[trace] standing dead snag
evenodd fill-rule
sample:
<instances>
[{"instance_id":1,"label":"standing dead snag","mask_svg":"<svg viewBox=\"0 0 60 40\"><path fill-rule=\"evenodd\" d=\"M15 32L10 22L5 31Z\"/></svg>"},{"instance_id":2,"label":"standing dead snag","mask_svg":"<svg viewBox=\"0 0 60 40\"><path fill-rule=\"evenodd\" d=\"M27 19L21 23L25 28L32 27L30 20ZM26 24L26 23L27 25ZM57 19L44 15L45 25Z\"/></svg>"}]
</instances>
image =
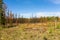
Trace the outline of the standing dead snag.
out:
<instances>
[{"instance_id":1,"label":"standing dead snag","mask_svg":"<svg viewBox=\"0 0 60 40\"><path fill-rule=\"evenodd\" d=\"M10 10L9 19L9 23L12 28L13 25L13 15L11 11Z\"/></svg>"}]
</instances>

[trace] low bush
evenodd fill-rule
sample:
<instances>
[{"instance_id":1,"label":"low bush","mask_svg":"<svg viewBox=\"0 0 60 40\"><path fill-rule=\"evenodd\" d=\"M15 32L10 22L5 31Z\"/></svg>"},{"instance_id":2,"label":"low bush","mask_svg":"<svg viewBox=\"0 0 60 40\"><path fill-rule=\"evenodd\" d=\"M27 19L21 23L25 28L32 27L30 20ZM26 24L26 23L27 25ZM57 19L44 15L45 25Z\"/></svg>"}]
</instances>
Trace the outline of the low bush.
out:
<instances>
[{"instance_id":1,"label":"low bush","mask_svg":"<svg viewBox=\"0 0 60 40\"><path fill-rule=\"evenodd\" d=\"M57 25L56 29L60 29L60 25Z\"/></svg>"}]
</instances>

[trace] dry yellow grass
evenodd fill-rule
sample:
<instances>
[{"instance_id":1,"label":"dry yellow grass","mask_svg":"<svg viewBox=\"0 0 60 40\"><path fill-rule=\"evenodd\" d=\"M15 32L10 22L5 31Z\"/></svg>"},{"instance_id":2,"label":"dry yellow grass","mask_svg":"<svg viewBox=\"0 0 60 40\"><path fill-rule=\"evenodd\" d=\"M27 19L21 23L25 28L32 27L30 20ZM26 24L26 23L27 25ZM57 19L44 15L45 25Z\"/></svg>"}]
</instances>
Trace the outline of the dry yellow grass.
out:
<instances>
[{"instance_id":1,"label":"dry yellow grass","mask_svg":"<svg viewBox=\"0 0 60 40\"><path fill-rule=\"evenodd\" d=\"M53 23L38 23L32 24L34 23L30 24L20 24L16 27L10 28L6 28L0 31L0 40L60 40L60 29L55 28ZM60 23L56 23L59 24L60 24Z\"/></svg>"}]
</instances>

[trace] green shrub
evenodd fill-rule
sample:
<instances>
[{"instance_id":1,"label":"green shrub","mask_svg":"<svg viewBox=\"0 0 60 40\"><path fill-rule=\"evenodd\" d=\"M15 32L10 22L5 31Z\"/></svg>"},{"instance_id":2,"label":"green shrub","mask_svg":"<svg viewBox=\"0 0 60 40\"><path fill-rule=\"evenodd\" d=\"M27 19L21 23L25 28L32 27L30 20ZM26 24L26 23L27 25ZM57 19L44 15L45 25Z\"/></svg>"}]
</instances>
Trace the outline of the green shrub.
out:
<instances>
[{"instance_id":1,"label":"green shrub","mask_svg":"<svg viewBox=\"0 0 60 40\"><path fill-rule=\"evenodd\" d=\"M49 30L49 33L52 33L52 30Z\"/></svg>"},{"instance_id":2,"label":"green shrub","mask_svg":"<svg viewBox=\"0 0 60 40\"><path fill-rule=\"evenodd\" d=\"M57 25L57 29L60 29L60 25Z\"/></svg>"},{"instance_id":3,"label":"green shrub","mask_svg":"<svg viewBox=\"0 0 60 40\"><path fill-rule=\"evenodd\" d=\"M0 25L0 30L2 30L3 29Z\"/></svg>"}]
</instances>

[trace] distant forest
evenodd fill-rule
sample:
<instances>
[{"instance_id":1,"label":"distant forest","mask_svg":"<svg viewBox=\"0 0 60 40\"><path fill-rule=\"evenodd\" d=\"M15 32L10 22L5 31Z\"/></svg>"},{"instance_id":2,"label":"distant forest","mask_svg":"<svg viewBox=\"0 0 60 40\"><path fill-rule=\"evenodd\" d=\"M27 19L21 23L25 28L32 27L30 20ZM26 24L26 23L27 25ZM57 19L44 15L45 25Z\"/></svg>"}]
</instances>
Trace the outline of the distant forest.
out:
<instances>
[{"instance_id":1,"label":"distant forest","mask_svg":"<svg viewBox=\"0 0 60 40\"><path fill-rule=\"evenodd\" d=\"M20 17L16 17L19 15L15 14L14 14L10 11L7 12L6 9L7 9L5 3L4 4L2 0L0 0L0 25L11 25L21 23L38 23L51 22L56 22L54 21L60 22L60 18L58 17L53 17L55 16L49 17L39 17L39 18L35 16L34 18L33 16L30 18L25 18L22 16L23 17L18 16Z\"/></svg>"}]
</instances>

